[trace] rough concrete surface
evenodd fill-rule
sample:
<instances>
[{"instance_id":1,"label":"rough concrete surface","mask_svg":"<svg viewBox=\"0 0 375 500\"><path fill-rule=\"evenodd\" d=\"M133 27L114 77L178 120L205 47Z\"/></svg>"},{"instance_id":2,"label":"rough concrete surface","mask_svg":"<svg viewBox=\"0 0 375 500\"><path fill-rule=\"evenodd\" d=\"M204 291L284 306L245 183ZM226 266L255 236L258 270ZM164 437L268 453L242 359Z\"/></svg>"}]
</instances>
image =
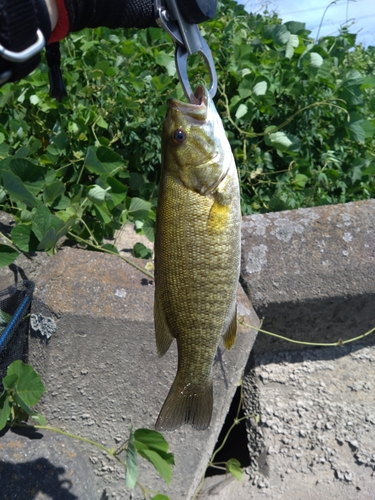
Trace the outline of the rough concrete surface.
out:
<instances>
[{"instance_id":1,"label":"rough concrete surface","mask_svg":"<svg viewBox=\"0 0 375 500\"><path fill-rule=\"evenodd\" d=\"M73 440L61 435L46 431L35 431L27 429L17 429L17 432L7 429L0 432L0 500L29 500L33 499L44 500L54 499L61 500L96 499L95 477L88 460L85 460Z\"/></svg>"},{"instance_id":2,"label":"rough concrete surface","mask_svg":"<svg viewBox=\"0 0 375 500\"><path fill-rule=\"evenodd\" d=\"M153 282L134 268L114 256L68 248L64 248L45 265L37 280L33 313L51 317L56 323L57 329L48 341L39 332L34 332L30 341L30 362L41 375L48 389L38 408L50 424L97 441L111 448L126 440L131 426L152 428L173 380L176 368L176 345L161 359L157 359L153 325ZM225 353L222 347L214 366L214 411L211 425L206 431L198 432L186 426L176 431L165 434L176 461L171 484L168 488L147 463L142 464L139 481L146 486L169 495L172 500L190 499L204 473L207 462L213 450L238 383L241 378L255 338L255 331L240 324L235 348ZM131 496L124 488L124 471L103 453L84 445L84 454L91 461L97 480L98 500L106 489L107 498L125 499ZM238 300L238 316L254 326L258 326L258 320L243 291L239 287ZM84 497L80 500L96 500Z\"/></svg>"},{"instance_id":3,"label":"rough concrete surface","mask_svg":"<svg viewBox=\"0 0 375 500\"><path fill-rule=\"evenodd\" d=\"M375 199L360 202L257 215L244 218L242 232L242 255L241 282L259 317L264 318L263 329L295 339L316 342L330 342L347 339L364 333L374 325L375 283ZM285 350L285 344L277 339L259 335L254 346L254 352L263 352L270 349Z\"/></svg>"},{"instance_id":4,"label":"rough concrete surface","mask_svg":"<svg viewBox=\"0 0 375 500\"><path fill-rule=\"evenodd\" d=\"M375 368L375 346L353 344L344 347L312 349L305 352L266 353L253 359L244 380L245 412L251 416L248 432L251 465L246 469L242 483L223 476L218 476L206 479L199 499L234 500L288 500L292 498L299 500L375 500L375 380L373 376Z\"/></svg>"}]
</instances>

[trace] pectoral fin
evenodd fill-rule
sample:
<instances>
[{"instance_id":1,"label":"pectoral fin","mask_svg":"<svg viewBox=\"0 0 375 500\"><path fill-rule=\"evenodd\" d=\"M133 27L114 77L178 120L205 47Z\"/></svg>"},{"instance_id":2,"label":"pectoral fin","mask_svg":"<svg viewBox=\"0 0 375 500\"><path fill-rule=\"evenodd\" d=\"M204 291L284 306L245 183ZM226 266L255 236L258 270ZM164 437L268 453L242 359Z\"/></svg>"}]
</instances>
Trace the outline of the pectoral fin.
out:
<instances>
[{"instance_id":1,"label":"pectoral fin","mask_svg":"<svg viewBox=\"0 0 375 500\"><path fill-rule=\"evenodd\" d=\"M157 349L159 357L162 357L168 350L174 338L170 331L165 319L164 313L159 300L157 294L155 294L154 307L154 320L156 341Z\"/></svg>"},{"instance_id":2,"label":"pectoral fin","mask_svg":"<svg viewBox=\"0 0 375 500\"><path fill-rule=\"evenodd\" d=\"M233 317L226 332L223 337L224 343L225 348L229 350L230 349L231 349L234 343L236 338L237 328L237 307L236 305Z\"/></svg>"}]
</instances>

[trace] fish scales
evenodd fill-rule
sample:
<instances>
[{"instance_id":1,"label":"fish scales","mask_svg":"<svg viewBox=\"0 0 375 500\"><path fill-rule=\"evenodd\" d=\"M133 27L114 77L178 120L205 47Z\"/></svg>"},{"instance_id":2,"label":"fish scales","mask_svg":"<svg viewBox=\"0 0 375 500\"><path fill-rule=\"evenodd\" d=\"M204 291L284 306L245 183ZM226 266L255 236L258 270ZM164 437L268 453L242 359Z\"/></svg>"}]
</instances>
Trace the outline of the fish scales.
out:
<instances>
[{"instance_id":1,"label":"fish scales","mask_svg":"<svg viewBox=\"0 0 375 500\"><path fill-rule=\"evenodd\" d=\"M178 367L176 377L158 418L156 428L160 430L170 430L188 422L198 429L205 429L210 423L213 403L212 386L212 366L220 338L224 335L224 345L229 349L234 342L236 330L236 295L239 275L240 253L240 227L241 221L238 179L233 157L219 116L210 97L204 87L198 87L196 95L201 104L186 104L173 100L168 103L169 108L163 130L163 165L157 212L155 247L155 328L158 353L162 356L176 337L178 349Z\"/></svg>"}]
</instances>

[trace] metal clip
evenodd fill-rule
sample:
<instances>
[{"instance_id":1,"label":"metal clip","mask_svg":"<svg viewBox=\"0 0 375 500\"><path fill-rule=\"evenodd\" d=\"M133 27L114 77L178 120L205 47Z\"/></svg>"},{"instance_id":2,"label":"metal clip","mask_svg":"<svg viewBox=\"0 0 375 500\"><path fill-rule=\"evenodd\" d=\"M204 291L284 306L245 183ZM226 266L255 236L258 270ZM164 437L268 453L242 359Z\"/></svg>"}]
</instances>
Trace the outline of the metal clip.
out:
<instances>
[{"instance_id":1,"label":"metal clip","mask_svg":"<svg viewBox=\"0 0 375 500\"><path fill-rule=\"evenodd\" d=\"M0 56L9 61L16 63L21 63L26 61L34 56L43 49L45 43L45 39L42 32L37 28L37 41L33 44L27 48L22 51L18 52L11 51L6 49L0 44Z\"/></svg>"},{"instance_id":2,"label":"metal clip","mask_svg":"<svg viewBox=\"0 0 375 500\"><path fill-rule=\"evenodd\" d=\"M187 59L189 55L196 53L201 54L207 65L210 76L210 87L208 91L212 99L215 95L217 90L217 76L212 54L207 43L202 36L197 25L186 22L181 14L175 1L173 0L166 0L167 6L163 5L161 0L155 0L156 23L162 28L171 36L176 46L175 55L175 59L176 67L180 82L186 96L190 102L196 103L196 99L188 78L187 69Z\"/></svg>"}]
</instances>

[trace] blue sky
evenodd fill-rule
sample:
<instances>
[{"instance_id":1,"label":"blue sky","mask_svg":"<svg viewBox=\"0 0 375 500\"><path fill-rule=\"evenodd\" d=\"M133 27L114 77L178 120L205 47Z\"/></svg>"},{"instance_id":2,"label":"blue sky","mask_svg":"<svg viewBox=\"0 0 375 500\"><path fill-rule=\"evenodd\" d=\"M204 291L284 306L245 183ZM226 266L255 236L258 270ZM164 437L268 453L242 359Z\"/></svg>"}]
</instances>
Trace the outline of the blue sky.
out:
<instances>
[{"instance_id":1,"label":"blue sky","mask_svg":"<svg viewBox=\"0 0 375 500\"><path fill-rule=\"evenodd\" d=\"M357 34L357 42L361 42L365 45L375 45L375 0L337 0L334 4L329 7L324 17L322 26L320 30L320 36L332 34L336 34L341 25L345 24L347 19L349 24L353 23L349 31ZM319 26L325 10L331 1L327 0L318 0L314 1L308 0L237 0L237 2L243 4L248 12L262 12L266 6L269 12L276 11L281 19L286 22L291 20L305 22L307 29L312 31L311 37L316 37L318 32Z\"/></svg>"}]
</instances>

